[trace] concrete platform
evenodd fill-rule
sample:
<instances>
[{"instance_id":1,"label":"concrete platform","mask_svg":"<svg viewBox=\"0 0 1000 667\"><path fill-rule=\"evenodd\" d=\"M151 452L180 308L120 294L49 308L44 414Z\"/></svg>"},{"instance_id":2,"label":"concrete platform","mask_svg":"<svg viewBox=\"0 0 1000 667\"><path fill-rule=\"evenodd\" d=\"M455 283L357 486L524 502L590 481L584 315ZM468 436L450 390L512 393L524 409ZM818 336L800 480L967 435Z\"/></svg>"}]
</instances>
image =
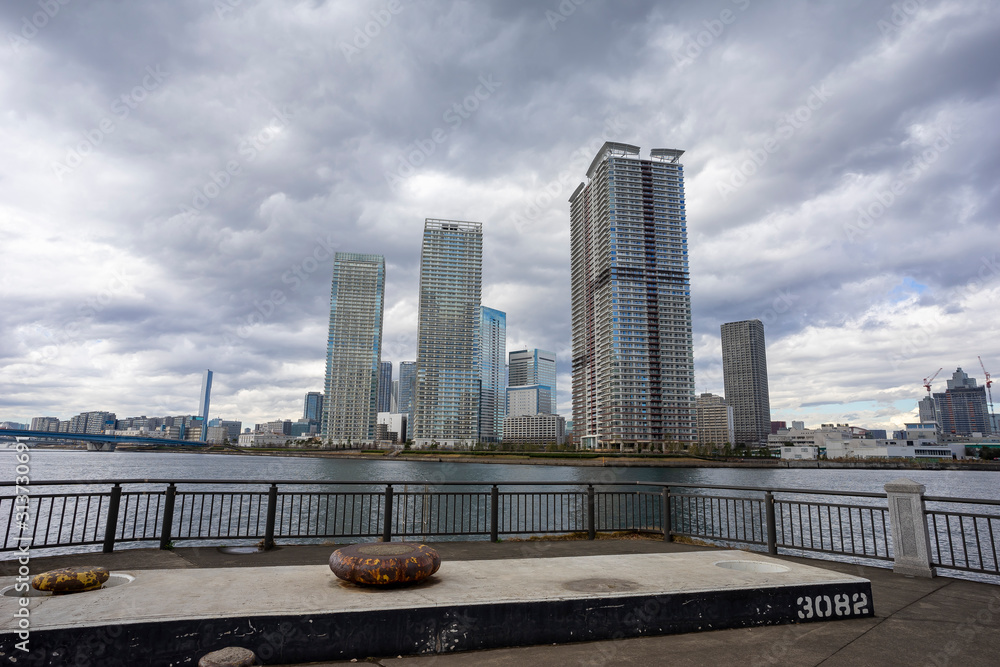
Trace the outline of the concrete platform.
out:
<instances>
[{"instance_id":1,"label":"concrete platform","mask_svg":"<svg viewBox=\"0 0 1000 667\"><path fill-rule=\"evenodd\" d=\"M444 562L437 575L417 586L389 590L357 587L337 580L325 565L113 571L135 577L131 583L103 590L68 596L31 598L31 644L45 647L44 655L19 655L18 665L78 664L81 655L105 665L141 665L195 664L191 658L228 645L247 646L273 664L405 654L411 655L516 646L628 638L715 629L867 618L874 614L870 582L860 577L741 551L714 550L682 553L660 553ZM0 653L9 659L15 640L17 599L0 597ZM12 577L0 578L0 588L13 584Z\"/></svg>"}]
</instances>

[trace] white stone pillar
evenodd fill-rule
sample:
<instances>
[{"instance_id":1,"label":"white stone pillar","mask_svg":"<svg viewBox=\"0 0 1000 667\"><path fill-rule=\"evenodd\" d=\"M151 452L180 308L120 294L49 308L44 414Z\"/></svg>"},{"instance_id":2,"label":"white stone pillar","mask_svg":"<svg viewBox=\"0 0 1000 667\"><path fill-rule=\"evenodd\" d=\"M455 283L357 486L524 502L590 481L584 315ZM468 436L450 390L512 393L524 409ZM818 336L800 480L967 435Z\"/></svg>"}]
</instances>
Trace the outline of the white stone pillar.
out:
<instances>
[{"instance_id":1,"label":"white stone pillar","mask_svg":"<svg viewBox=\"0 0 1000 667\"><path fill-rule=\"evenodd\" d=\"M894 572L906 575L924 577L934 577L934 572L930 562L930 546L926 520L924 512L925 507L923 497L925 486L904 477L889 483L884 487L888 497L888 505L894 552Z\"/></svg>"}]
</instances>

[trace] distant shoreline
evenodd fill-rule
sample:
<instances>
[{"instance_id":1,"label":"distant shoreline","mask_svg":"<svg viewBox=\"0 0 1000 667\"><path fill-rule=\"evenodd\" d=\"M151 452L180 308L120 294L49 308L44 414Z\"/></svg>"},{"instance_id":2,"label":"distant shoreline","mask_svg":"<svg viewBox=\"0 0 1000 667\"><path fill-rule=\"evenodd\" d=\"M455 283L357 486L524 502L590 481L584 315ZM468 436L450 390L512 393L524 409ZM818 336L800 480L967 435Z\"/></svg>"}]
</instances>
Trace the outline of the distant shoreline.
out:
<instances>
[{"instance_id":1,"label":"distant shoreline","mask_svg":"<svg viewBox=\"0 0 1000 667\"><path fill-rule=\"evenodd\" d=\"M640 457L600 457L583 459L567 458L535 458L513 453L473 455L443 452L432 454L402 454L394 456L347 451L317 450L272 450L248 451L185 449L162 447L153 448L126 445L117 447L122 451L140 452L217 454L243 456L271 456L301 458L341 458L351 460L405 461L423 463L466 463L590 467L683 468L818 469L834 469L915 470L1000 471L1000 462L925 462L915 463L908 460L898 461L840 461L749 459L720 461L688 458L651 459ZM83 447L41 446L32 449L60 451L85 451ZM103 452L92 452L99 456Z\"/></svg>"}]
</instances>

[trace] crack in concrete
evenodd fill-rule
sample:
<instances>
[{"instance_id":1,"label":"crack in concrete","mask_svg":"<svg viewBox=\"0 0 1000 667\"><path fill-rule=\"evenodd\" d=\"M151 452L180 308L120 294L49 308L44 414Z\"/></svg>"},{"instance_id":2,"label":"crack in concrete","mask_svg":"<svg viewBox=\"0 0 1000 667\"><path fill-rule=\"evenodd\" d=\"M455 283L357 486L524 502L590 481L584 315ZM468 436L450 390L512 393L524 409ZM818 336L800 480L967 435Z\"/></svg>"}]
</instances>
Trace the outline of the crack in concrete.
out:
<instances>
[{"instance_id":1,"label":"crack in concrete","mask_svg":"<svg viewBox=\"0 0 1000 667\"><path fill-rule=\"evenodd\" d=\"M905 610L930 596L950 586L954 583L949 581L914 600L910 603L898 609L887 616L879 618L879 621L849 642L841 647L818 663L813 667L820 667L832 659L841 652L855 643L880 626L886 621L894 617L901 612Z\"/></svg>"}]
</instances>

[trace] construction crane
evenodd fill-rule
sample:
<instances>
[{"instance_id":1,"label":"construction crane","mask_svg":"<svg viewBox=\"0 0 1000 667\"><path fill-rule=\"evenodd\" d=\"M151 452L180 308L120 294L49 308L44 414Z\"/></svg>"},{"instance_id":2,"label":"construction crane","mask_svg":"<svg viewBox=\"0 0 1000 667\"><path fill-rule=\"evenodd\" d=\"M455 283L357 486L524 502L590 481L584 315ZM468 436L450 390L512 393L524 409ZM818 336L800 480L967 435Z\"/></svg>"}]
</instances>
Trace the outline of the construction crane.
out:
<instances>
[{"instance_id":1,"label":"construction crane","mask_svg":"<svg viewBox=\"0 0 1000 667\"><path fill-rule=\"evenodd\" d=\"M978 358L985 377L985 387L986 387L989 399L989 405L990 415L994 414L993 413L993 403L991 393L991 389L992 382L990 374L986 370L981 358L981 356L977 357ZM992 417L988 418L992 420Z\"/></svg>"},{"instance_id":2,"label":"construction crane","mask_svg":"<svg viewBox=\"0 0 1000 667\"><path fill-rule=\"evenodd\" d=\"M926 389L929 396L931 392L931 383L943 369L943 367L937 370L930 378L924 378L923 385Z\"/></svg>"}]
</instances>

